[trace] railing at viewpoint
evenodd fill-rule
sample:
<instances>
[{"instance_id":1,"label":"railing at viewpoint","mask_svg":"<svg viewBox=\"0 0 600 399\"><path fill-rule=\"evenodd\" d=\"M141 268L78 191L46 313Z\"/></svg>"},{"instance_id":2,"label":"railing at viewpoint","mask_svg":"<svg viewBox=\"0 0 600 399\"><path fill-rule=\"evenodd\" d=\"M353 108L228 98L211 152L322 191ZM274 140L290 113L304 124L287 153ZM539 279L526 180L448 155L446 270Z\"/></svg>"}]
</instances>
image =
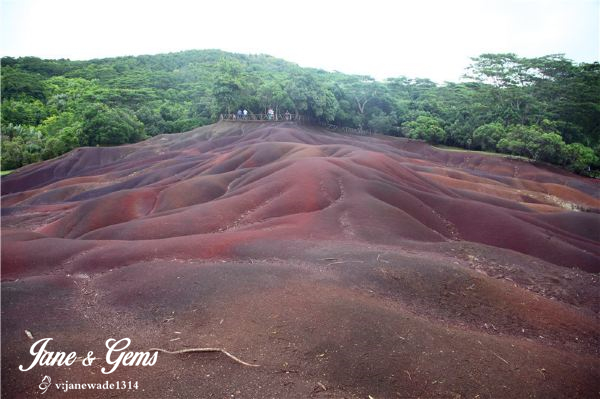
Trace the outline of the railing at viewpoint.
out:
<instances>
[{"instance_id":1,"label":"railing at viewpoint","mask_svg":"<svg viewBox=\"0 0 600 399\"><path fill-rule=\"evenodd\" d=\"M250 113L246 115L228 114L220 114L220 121L252 122L264 122L262 121L279 122L294 121L298 123L309 125L318 125L336 133L349 134L364 136L369 136L375 134L374 130L368 129L345 127L324 122L297 114L288 113L280 114L258 114Z\"/></svg>"},{"instance_id":2,"label":"railing at viewpoint","mask_svg":"<svg viewBox=\"0 0 600 399\"><path fill-rule=\"evenodd\" d=\"M248 113L247 115L227 114L220 114L220 121L226 120L235 121L271 121L276 122L295 121L300 122L304 120L302 116L298 114L287 113L281 114L260 114Z\"/></svg>"}]
</instances>

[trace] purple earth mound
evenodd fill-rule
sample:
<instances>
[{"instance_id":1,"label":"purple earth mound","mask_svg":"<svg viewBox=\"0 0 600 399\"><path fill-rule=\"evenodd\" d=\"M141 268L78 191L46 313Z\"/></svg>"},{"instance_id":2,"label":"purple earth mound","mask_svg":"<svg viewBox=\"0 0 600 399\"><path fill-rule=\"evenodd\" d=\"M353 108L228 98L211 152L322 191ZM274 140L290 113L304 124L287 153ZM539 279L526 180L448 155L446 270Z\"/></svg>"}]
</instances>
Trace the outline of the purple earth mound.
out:
<instances>
[{"instance_id":1,"label":"purple earth mound","mask_svg":"<svg viewBox=\"0 0 600 399\"><path fill-rule=\"evenodd\" d=\"M439 149L419 141L383 136L349 136L291 122L261 123L223 122L178 134L160 135L136 144L107 148L79 148L55 159L22 168L2 180L2 398L37 396L44 374L56 381L104 383L107 379L139 381L140 391L122 391L120 397L227 398L559 398L592 397L600 391L600 217L599 182L552 167L492 154ZM121 367L108 377L99 370L107 365L101 357L92 366L44 367L21 373L17 366L31 363L27 330L35 340L52 336L51 350L104 353L106 339L129 337L136 352L158 347L173 351L201 347L219 347L258 367L246 367L219 353L160 354L153 367ZM61 391L51 387L45 397L112 397L115 391Z\"/></svg>"}]
</instances>

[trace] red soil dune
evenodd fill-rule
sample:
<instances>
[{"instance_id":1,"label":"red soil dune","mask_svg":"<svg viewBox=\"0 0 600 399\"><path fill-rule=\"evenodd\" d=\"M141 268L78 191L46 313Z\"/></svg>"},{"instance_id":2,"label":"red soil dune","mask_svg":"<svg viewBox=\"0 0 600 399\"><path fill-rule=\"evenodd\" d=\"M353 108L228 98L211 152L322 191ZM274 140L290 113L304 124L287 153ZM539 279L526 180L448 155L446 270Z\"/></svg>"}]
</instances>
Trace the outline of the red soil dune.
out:
<instances>
[{"instance_id":1,"label":"red soil dune","mask_svg":"<svg viewBox=\"0 0 600 399\"><path fill-rule=\"evenodd\" d=\"M421 397L425 398L590 397L600 390L599 276L600 268L600 204L598 183L557 169L492 155L441 150L421 142L395 138L346 136L290 123L246 123L224 122L185 133L158 136L141 143L113 148L80 148L53 160L26 167L2 179L2 398L34 395L44 373L62 381L103 382L107 377L82 367L50 368L21 373L17 367L27 361L30 342L22 331L29 330L37 337L53 337L58 349L101 352L107 338L130 337L138 350L159 346L168 349L217 345L262 367L248 368L212 354L160 355L156 367L120 368L113 380L138 380L145 397L333 397L364 398ZM77 392L70 397L111 397L115 392ZM48 396L70 395L50 390Z\"/></svg>"}]
</instances>

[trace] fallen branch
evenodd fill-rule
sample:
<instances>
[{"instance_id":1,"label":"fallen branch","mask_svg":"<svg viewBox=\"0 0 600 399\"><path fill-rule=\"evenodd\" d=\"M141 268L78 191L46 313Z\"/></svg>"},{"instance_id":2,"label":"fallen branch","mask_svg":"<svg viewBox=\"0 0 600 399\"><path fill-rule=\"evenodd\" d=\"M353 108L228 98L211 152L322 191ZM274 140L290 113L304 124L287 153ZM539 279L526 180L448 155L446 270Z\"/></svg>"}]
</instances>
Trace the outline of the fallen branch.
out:
<instances>
[{"instance_id":1,"label":"fallen branch","mask_svg":"<svg viewBox=\"0 0 600 399\"><path fill-rule=\"evenodd\" d=\"M355 260L351 260L347 261L339 261L328 263L327 266L329 266L337 264L354 263L364 263L363 261Z\"/></svg>"},{"instance_id":2,"label":"fallen branch","mask_svg":"<svg viewBox=\"0 0 600 399\"><path fill-rule=\"evenodd\" d=\"M498 358L504 362L508 365L509 365L509 362L507 361L503 358L494 352L491 353L493 354Z\"/></svg>"},{"instance_id":3,"label":"fallen branch","mask_svg":"<svg viewBox=\"0 0 600 399\"><path fill-rule=\"evenodd\" d=\"M235 361L243 365L253 367L259 367L259 364L251 364L243 361L221 348L195 348L185 349L174 351L169 351L164 349L158 348L150 348L149 351L156 351L165 353L170 354L178 354L200 352L220 352L224 354Z\"/></svg>"}]
</instances>

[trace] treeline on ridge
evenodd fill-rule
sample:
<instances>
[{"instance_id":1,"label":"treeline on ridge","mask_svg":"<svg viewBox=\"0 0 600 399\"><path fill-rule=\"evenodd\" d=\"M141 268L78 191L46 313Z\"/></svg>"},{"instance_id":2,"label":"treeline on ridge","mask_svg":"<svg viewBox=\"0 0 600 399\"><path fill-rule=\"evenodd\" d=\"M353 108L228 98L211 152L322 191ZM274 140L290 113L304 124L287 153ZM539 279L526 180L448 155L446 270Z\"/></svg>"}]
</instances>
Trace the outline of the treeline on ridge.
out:
<instances>
[{"instance_id":1,"label":"treeline on ridge","mask_svg":"<svg viewBox=\"0 0 600 399\"><path fill-rule=\"evenodd\" d=\"M136 142L157 134L187 131L198 126L214 123L220 115L244 108L254 113L264 113L270 106L280 113L287 111L340 126L369 129L385 134L422 139L437 144L517 155L562 166L581 174L597 175L600 168L600 65L596 63L574 63L560 54L534 58L521 58L514 54L482 54L466 69L464 82L437 84L427 79L391 78L379 82L368 76L359 76L306 68L266 55L242 55L213 50L196 50L161 55L98 59L89 61L47 60L32 57L2 58L1 80L2 110L1 126L2 140L1 166L4 170L55 157L80 146L113 145Z\"/></svg>"}]
</instances>

